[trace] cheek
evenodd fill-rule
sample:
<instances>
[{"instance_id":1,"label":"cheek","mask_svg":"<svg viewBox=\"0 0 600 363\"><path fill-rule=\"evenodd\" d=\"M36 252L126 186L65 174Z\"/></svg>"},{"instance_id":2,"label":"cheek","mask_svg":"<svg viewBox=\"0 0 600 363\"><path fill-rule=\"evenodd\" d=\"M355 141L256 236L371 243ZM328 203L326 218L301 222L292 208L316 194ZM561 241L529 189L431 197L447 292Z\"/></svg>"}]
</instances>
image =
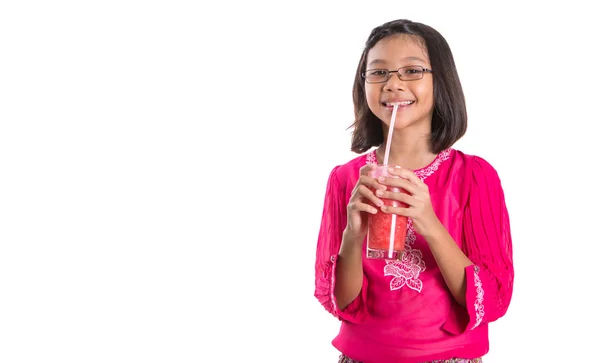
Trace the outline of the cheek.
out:
<instances>
[{"instance_id":1,"label":"cheek","mask_svg":"<svg viewBox=\"0 0 600 363\"><path fill-rule=\"evenodd\" d=\"M367 103L370 109L372 110L378 106L379 104L380 95L378 91L372 87L367 86L365 90Z\"/></svg>"},{"instance_id":2,"label":"cheek","mask_svg":"<svg viewBox=\"0 0 600 363\"><path fill-rule=\"evenodd\" d=\"M420 100L421 102L433 105L433 86L434 85L425 83L421 85L420 85L414 90L416 95Z\"/></svg>"}]
</instances>

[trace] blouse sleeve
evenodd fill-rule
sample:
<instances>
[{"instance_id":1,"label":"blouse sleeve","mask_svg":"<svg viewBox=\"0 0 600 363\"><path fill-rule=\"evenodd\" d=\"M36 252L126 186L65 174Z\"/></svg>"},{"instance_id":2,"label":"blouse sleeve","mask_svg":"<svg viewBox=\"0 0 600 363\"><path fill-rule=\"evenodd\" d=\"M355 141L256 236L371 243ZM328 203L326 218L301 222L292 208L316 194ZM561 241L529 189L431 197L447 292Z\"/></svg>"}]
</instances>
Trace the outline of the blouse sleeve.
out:
<instances>
[{"instance_id":1,"label":"blouse sleeve","mask_svg":"<svg viewBox=\"0 0 600 363\"><path fill-rule=\"evenodd\" d=\"M449 331L458 334L496 320L503 316L507 310L512 297L514 273L512 254L512 241L508 211L505 203L504 194L498 174L492 166L483 159L474 157L472 171L470 191L465 210L463 225L463 251L474 264L465 268L466 278L466 309L454 309L457 313L446 322L444 328Z\"/></svg>"},{"instance_id":2,"label":"blouse sleeve","mask_svg":"<svg viewBox=\"0 0 600 363\"><path fill-rule=\"evenodd\" d=\"M315 296L325 309L340 320L344 320L357 323L363 321L367 317L366 303L366 294L368 282L364 275L361 292L343 311L338 309L334 293L336 264L343 233L347 223L346 207L345 184L341 184L338 179L338 167L335 167L330 174L327 185L319 234L317 244L315 271Z\"/></svg>"}]
</instances>

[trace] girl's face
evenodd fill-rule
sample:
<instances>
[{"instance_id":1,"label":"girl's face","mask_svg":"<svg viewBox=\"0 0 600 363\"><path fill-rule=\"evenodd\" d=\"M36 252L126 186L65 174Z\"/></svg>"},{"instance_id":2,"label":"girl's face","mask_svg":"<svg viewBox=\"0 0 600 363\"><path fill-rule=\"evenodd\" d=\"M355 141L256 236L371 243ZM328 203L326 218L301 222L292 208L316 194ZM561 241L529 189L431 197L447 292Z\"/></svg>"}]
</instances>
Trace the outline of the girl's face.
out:
<instances>
[{"instance_id":1,"label":"girl's face","mask_svg":"<svg viewBox=\"0 0 600 363\"><path fill-rule=\"evenodd\" d=\"M396 102L403 102L398 108L395 123L395 130L401 129L414 128L428 134L431 129L431 121L434 103L433 86L433 78L431 73L424 72L421 79L413 80L401 80L396 73L390 73L389 79L382 83L369 83L365 81L365 87L367 103L372 112L389 127L393 108L389 103ZM368 52L366 67L367 73L372 70L381 69L391 71L395 71L402 67L411 66L421 66L427 69L431 69L427 51L419 41L413 37L403 34L397 34L382 39ZM414 73L413 69L408 73Z\"/></svg>"}]
</instances>

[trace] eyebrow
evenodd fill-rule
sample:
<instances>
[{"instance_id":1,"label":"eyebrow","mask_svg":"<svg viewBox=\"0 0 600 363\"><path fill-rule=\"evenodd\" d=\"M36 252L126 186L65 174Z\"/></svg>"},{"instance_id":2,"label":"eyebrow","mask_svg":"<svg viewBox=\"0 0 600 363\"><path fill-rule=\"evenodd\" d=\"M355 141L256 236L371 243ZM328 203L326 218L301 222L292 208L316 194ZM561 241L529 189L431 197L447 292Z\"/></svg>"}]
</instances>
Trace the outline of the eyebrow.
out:
<instances>
[{"instance_id":1,"label":"eyebrow","mask_svg":"<svg viewBox=\"0 0 600 363\"><path fill-rule=\"evenodd\" d=\"M426 61L418 57L414 56L410 56L405 58L404 57L403 61L417 61L421 62L426 63ZM382 59L375 59L368 63L368 66L372 66L370 65L377 64L386 63L386 61Z\"/></svg>"}]
</instances>

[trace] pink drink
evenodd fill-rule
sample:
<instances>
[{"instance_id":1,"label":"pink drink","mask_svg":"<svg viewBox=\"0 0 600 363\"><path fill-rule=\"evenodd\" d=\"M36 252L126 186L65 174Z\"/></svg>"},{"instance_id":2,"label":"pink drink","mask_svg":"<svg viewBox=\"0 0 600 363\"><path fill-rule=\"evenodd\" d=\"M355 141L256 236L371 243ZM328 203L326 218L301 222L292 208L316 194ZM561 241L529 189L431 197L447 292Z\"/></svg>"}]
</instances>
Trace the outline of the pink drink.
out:
<instances>
[{"instance_id":1,"label":"pink drink","mask_svg":"<svg viewBox=\"0 0 600 363\"><path fill-rule=\"evenodd\" d=\"M372 258L395 259L399 257L401 252L404 248L406 235L407 221L407 217L386 213L379 210L376 214L368 214L367 253L367 258ZM380 165L371 172L370 176L374 178L381 176L390 176L388 172L388 166L384 166ZM404 204L395 200L381 198L385 205L392 206L404 206ZM392 256L389 257L390 241L393 237L393 243ZM400 188L393 188L389 187L391 191L401 191ZM393 232L391 227L395 224Z\"/></svg>"}]
</instances>

